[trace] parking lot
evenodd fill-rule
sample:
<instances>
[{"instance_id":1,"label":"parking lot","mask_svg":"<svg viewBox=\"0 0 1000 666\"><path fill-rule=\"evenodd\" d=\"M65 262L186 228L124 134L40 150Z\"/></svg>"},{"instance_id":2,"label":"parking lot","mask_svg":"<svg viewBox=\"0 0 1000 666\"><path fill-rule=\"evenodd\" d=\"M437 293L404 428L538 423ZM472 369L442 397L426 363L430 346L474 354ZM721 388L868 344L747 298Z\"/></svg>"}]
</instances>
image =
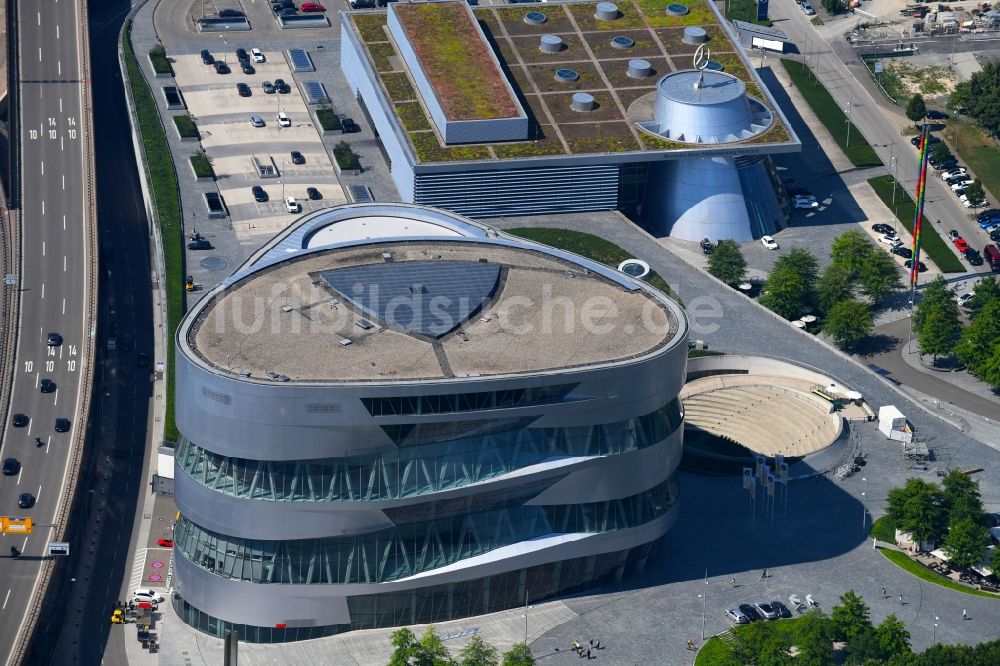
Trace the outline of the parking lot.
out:
<instances>
[{"instance_id":1,"label":"parking lot","mask_svg":"<svg viewBox=\"0 0 1000 666\"><path fill-rule=\"evenodd\" d=\"M233 230L242 241L252 236L270 235L282 229L296 217L285 209L284 197L293 197L301 204L303 213L323 207L342 204L347 201L333 165L282 52L264 51L265 63L253 63L255 74L243 74L234 52L241 47L249 50L252 44L238 44L231 34L227 50L211 50L213 56L228 63L232 73L219 75L212 66L204 64L199 53L171 54L177 84L199 129L202 147L212 163L219 190L228 207ZM284 79L291 87L289 94L265 93L262 87L264 81L272 82ZM267 202L256 202L250 188L260 185L270 198ZM291 120L291 126L281 128L276 120L281 111ZM299 151L305 159L305 164L292 164L291 151ZM258 165L273 167L273 176L260 176ZM237 83L246 83L251 96L239 96ZM312 186L323 198L310 201L306 190ZM263 127L253 127L250 116L258 116L264 123Z\"/></svg>"}]
</instances>

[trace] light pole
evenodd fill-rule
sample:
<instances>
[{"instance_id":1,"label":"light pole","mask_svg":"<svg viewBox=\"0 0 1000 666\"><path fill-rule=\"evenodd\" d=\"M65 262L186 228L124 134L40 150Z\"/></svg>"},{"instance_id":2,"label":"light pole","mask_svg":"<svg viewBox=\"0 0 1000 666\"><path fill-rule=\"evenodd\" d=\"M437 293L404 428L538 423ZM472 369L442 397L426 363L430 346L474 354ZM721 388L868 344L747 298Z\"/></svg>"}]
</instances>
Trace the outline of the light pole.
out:
<instances>
[{"instance_id":1,"label":"light pole","mask_svg":"<svg viewBox=\"0 0 1000 666\"><path fill-rule=\"evenodd\" d=\"M863 535L866 529L867 517L867 508L866 501L867 491L868 485L866 476L861 479L865 484L865 489L867 490L861 492L862 502L862 529Z\"/></svg>"},{"instance_id":2,"label":"light pole","mask_svg":"<svg viewBox=\"0 0 1000 666\"><path fill-rule=\"evenodd\" d=\"M847 125L847 131L845 147L849 148L850 135L850 131L852 123L853 95L853 87L850 92L851 92L851 97L846 109L844 110L847 115L846 123Z\"/></svg>"},{"instance_id":3,"label":"light pole","mask_svg":"<svg viewBox=\"0 0 1000 666\"><path fill-rule=\"evenodd\" d=\"M703 606L702 629L702 641L705 641L706 627L707 598L707 589L705 594L698 594L698 597L703 599Z\"/></svg>"},{"instance_id":4,"label":"light pole","mask_svg":"<svg viewBox=\"0 0 1000 666\"><path fill-rule=\"evenodd\" d=\"M937 643L936 638L936 633L938 625L939 617L935 615L935 621L933 627L934 627L933 634L933 639L932 644L936 644Z\"/></svg>"}]
</instances>

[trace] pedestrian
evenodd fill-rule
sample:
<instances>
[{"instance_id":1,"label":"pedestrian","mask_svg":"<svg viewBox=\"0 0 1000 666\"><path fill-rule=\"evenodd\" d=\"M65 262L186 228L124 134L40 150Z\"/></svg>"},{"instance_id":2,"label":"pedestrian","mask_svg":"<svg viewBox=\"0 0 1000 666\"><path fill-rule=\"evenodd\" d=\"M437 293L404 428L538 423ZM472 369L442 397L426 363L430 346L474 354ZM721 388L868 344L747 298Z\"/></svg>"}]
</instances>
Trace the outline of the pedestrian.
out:
<instances>
[{"instance_id":1,"label":"pedestrian","mask_svg":"<svg viewBox=\"0 0 1000 666\"><path fill-rule=\"evenodd\" d=\"M881 595L884 600L887 596L885 587L882 587L881 590Z\"/></svg>"},{"instance_id":2,"label":"pedestrian","mask_svg":"<svg viewBox=\"0 0 1000 666\"><path fill-rule=\"evenodd\" d=\"M766 568L764 569L763 570L761 576L761 580L763 580L767 578L767 572Z\"/></svg>"},{"instance_id":3,"label":"pedestrian","mask_svg":"<svg viewBox=\"0 0 1000 666\"><path fill-rule=\"evenodd\" d=\"M592 647L593 647L594 643L594 639L590 638L592 639L589 639L589 646Z\"/></svg>"},{"instance_id":4,"label":"pedestrian","mask_svg":"<svg viewBox=\"0 0 1000 666\"><path fill-rule=\"evenodd\" d=\"M964 620L968 619L966 609L963 609L962 614L962 619Z\"/></svg>"},{"instance_id":5,"label":"pedestrian","mask_svg":"<svg viewBox=\"0 0 1000 666\"><path fill-rule=\"evenodd\" d=\"M587 659L590 660L591 658L591 650L592 649L588 648L586 654Z\"/></svg>"},{"instance_id":6,"label":"pedestrian","mask_svg":"<svg viewBox=\"0 0 1000 666\"><path fill-rule=\"evenodd\" d=\"M733 577L732 576L730 583L731 581L731 585L734 589L737 585L736 584L736 579Z\"/></svg>"},{"instance_id":7,"label":"pedestrian","mask_svg":"<svg viewBox=\"0 0 1000 666\"><path fill-rule=\"evenodd\" d=\"M903 596L900 592L899 597L899 601L902 606L903 603Z\"/></svg>"}]
</instances>

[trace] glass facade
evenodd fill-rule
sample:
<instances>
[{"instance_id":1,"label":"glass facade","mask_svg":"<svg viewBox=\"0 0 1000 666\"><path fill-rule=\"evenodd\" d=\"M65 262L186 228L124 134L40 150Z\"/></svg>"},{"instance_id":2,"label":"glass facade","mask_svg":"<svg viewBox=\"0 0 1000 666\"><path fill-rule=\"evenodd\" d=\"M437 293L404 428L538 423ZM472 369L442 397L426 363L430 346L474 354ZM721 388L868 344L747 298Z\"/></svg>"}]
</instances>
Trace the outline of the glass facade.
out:
<instances>
[{"instance_id":1,"label":"glass facade","mask_svg":"<svg viewBox=\"0 0 1000 666\"><path fill-rule=\"evenodd\" d=\"M529 603L535 603L556 595L572 593L589 587L647 558L654 544L645 544L634 549L546 564L467 581L431 586L412 590L348 597L351 624L278 628L231 623L216 618L194 607L176 593L172 599L174 609L184 622L209 635L222 638L231 630L239 632L240 640L250 643L282 643L324 637L351 630L440 622L481 614L491 613L523 605L527 594Z\"/></svg>"},{"instance_id":2,"label":"glass facade","mask_svg":"<svg viewBox=\"0 0 1000 666\"><path fill-rule=\"evenodd\" d=\"M283 461L264 461L218 455L186 440L182 441L175 456L177 466L197 482L214 490L234 497L271 501L310 501L314 502L373 501L412 497L477 483L559 456L607 456L644 448L662 441L678 429L682 421L680 401L675 399L663 407L644 416L601 425L554 428L529 428L520 420L512 423L511 429L455 439L414 445L374 455L340 458Z\"/></svg>"},{"instance_id":3,"label":"glass facade","mask_svg":"<svg viewBox=\"0 0 1000 666\"><path fill-rule=\"evenodd\" d=\"M601 502L543 506L508 505L514 500L523 501L514 489L496 495L496 504L477 511L404 524L355 536L277 541L234 538L204 529L182 516L175 528L175 547L190 561L219 576L258 583L314 584L377 583L395 580L440 567L505 546L550 534L608 532L642 525L666 513L676 503L679 493L676 477L672 477L652 489L629 497Z\"/></svg>"},{"instance_id":4,"label":"glass facade","mask_svg":"<svg viewBox=\"0 0 1000 666\"><path fill-rule=\"evenodd\" d=\"M502 409L548 404L560 401L579 384L564 384L529 388L518 388L501 391L479 392L438 395L362 398L362 402L370 414L375 417L421 415Z\"/></svg>"}]
</instances>

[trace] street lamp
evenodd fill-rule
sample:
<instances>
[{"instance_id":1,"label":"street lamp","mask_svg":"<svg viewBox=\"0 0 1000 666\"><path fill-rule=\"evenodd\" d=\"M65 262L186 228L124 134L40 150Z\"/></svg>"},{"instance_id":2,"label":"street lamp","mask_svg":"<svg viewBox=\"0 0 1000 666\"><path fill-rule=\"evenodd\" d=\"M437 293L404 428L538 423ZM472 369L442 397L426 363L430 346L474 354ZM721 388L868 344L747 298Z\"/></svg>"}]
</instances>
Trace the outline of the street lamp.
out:
<instances>
[{"instance_id":1,"label":"street lamp","mask_svg":"<svg viewBox=\"0 0 1000 666\"><path fill-rule=\"evenodd\" d=\"M936 638L936 633L938 625L939 617L935 615L935 621L933 627L934 627L933 634L933 639L932 644L936 644L937 643Z\"/></svg>"},{"instance_id":2,"label":"street lamp","mask_svg":"<svg viewBox=\"0 0 1000 666\"><path fill-rule=\"evenodd\" d=\"M862 501L862 529L863 535L866 529L867 517L867 507L866 502L867 490L868 486L866 477L863 477L862 480L865 484L866 491L862 491L861 495Z\"/></svg>"},{"instance_id":3,"label":"street lamp","mask_svg":"<svg viewBox=\"0 0 1000 666\"><path fill-rule=\"evenodd\" d=\"M703 599L703 606L702 629L702 641L706 640L705 639L706 631L706 623L707 601L707 589L705 594L698 594L698 597Z\"/></svg>"}]
</instances>

